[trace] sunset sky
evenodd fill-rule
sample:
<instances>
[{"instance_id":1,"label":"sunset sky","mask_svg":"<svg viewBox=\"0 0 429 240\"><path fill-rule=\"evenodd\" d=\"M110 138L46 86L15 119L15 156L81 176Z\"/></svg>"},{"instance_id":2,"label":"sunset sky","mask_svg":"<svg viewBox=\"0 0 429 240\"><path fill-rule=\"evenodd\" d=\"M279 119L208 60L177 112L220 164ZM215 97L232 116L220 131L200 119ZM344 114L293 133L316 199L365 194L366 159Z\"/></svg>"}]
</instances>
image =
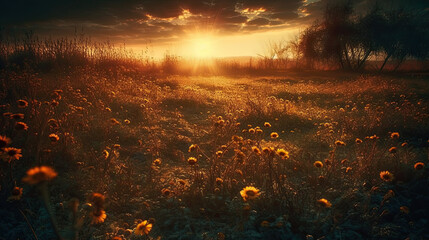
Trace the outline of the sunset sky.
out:
<instances>
[{"instance_id":1,"label":"sunset sky","mask_svg":"<svg viewBox=\"0 0 429 240\"><path fill-rule=\"evenodd\" d=\"M182 56L199 57L255 56L265 53L270 42L291 39L307 26L321 17L327 3L334 0L202 0L161 0L157 1L139 0L126 0L122 1L106 0L58 0L38 1L26 0L6 1L2 0L0 4L0 25L10 35L30 30L39 35L49 37L72 36L76 29L95 40L108 41L119 44L124 43L128 46L139 51L148 47L151 55L161 57L166 51ZM425 5L426 0L406 1L402 0L386 0L381 2L387 7L399 5L420 7ZM376 1L368 0L354 0L356 9L368 9Z\"/></svg>"}]
</instances>

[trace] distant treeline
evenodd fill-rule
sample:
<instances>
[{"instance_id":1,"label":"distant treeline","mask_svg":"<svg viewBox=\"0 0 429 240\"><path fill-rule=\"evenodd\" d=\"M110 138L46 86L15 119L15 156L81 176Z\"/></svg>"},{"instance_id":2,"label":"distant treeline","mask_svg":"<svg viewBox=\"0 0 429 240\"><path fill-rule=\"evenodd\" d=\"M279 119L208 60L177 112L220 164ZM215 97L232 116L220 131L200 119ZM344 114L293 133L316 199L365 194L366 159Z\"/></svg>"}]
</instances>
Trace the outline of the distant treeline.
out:
<instances>
[{"instance_id":1,"label":"distant treeline","mask_svg":"<svg viewBox=\"0 0 429 240\"><path fill-rule=\"evenodd\" d=\"M324 17L307 28L296 39L285 44L283 49L281 44L273 44L276 56L282 56L292 57L296 63L307 68L316 69L326 67L349 70L361 70L369 60L379 61L378 70L383 70L388 62L392 66L392 70L398 69L405 60L427 60L429 56L429 9L415 9L411 10L401 9L383 9L376 5L367 14L357 15L353 10L353 5L348 1L347 3L328 5L325 10Z\"/></svg>"}]
</instances>

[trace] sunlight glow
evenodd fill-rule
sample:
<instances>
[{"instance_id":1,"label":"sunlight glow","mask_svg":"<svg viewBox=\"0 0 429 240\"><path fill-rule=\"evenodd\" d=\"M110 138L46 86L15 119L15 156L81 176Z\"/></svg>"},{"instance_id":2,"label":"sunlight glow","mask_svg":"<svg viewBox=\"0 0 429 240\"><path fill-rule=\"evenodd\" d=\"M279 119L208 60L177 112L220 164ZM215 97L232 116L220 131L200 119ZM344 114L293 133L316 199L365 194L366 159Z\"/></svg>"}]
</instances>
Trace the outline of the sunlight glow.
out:
<instances>
[{"instance_id":1,"label":"sunlight glow","mask_svg":"<svg viewBox=\"0 0 429 240\"><path fill-rule=\"evenodd\" d=\"M192 55L197 58L209 58L213 57L215 52L213 48L214 48L212 39L208 37L199 37L201 38L196 38L191 40L191 44L190 47L192 50Z\"/></svg>"}]
</instances>

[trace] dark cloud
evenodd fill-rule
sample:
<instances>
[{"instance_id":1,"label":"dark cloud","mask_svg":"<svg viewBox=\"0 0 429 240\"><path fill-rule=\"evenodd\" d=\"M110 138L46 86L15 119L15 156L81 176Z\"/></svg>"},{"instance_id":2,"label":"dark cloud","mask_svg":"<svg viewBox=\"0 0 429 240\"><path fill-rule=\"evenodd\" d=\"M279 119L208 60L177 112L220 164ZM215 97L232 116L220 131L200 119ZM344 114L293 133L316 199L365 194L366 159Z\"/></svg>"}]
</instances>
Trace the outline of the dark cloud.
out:
<instances>
[{"instance_id":1,"label":"dark cloud","mask_svg":"<svg viewBox=\"0 0 429 240\"><path fill-rule=\"evenodd\" d=\"M221 34L244 32L261 31L288 26L304 24L310 24L316 19L321 17L327 4L339 1L345 2L350 0L195 0L103 0L0 0L0 26L6 28L25 31L32 30L40 34L56 36L63 35L73 32L75 28L83 28L88 35L103 39L109 38L118 41L130 40L135 41L143 39L149 40L164 41L183 34L186 30L198 27L198 29L215 29ZM389 1L377 1L385 4L410 6L427 7L427 0L414 0L412 4L405 0L391 0ZM374 0L351 0L357 9L367 9L374 4ZM189 11L183 14L185 9Z\"/></svg>"}]
</instances>

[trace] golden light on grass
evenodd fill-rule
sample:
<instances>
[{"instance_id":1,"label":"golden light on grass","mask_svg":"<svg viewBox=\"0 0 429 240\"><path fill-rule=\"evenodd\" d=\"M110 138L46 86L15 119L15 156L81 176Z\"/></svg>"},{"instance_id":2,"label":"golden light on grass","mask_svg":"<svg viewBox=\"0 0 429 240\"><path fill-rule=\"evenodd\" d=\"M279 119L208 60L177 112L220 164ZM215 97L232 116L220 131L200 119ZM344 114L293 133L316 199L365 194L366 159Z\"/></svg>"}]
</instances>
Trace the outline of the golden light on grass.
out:
<instances>
[{"instance_id":1,"label":"golden light on grass","mask_svg":"<svg viewBox=\"0 0 429 240\"><path fill-rule=\"evenodd\" d=\"M24 182L33 185L43 183L49 181L50 181L56 177L57 175L56 171L52 168L48 166L41 166L39 167L35 167L27 171L26 176L21 180Z\"/></svg>"},{"instance_id":2,"label":"golden light on grass","mask_svg":"<svg viewBox=\"0 0 429 240\"><path fill-rule=\"evenodd\" d=\"M241 195L244 201L255 199L259 197L260 195L260 190L252 186L247 186L242 190L240 191L240 195Z\"/></svg>"},{"instance_id":3,"label":"golden light on grass","mask_svg":"<svg viewBox=\"0 0 429 240\"><path fill-rule=\"evenodd\" d=\"M388 171L384 171L380 172L380 178L384 181L389 182L393 181L394 176L393 175L393 174Z\"/></svg>"},{"instance_id":4,"label":"golden light on grass","mask_svg":"<svg viewBox=\"0 0 429 240\"><path fill-rule=\"evenodd\" d=\"M138 224L134 231L135 234L138 235L148 235L151 230L153 226L149 221L145 220Z\"/></svg>"},{"instance_id":5,"label":"golden light on grass","mask_svg":"<svg viewBox=\"0 0 429 240\"><path fill-rule=\"evenodd\" d=\"M329 208L333 205L327 200L328 199L322 198L318 200L317 201L318 205L324 208Z\"/></svg>"}]
</instances>

